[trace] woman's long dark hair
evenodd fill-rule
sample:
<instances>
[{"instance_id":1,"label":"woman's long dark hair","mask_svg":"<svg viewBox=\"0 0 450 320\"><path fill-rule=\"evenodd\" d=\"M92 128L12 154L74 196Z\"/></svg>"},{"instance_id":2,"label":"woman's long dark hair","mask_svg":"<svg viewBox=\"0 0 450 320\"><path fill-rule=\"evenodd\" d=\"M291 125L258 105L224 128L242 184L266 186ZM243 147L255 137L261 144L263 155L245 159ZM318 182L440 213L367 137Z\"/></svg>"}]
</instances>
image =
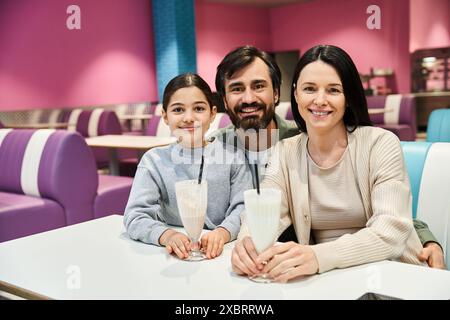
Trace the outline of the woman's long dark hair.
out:
<instances>
[{"instance_id":1,"label":"woman's long dark hair","mask_svg":"<svg viewBox=\"0 0 450 320\"><path fill-rule=\"evenodd\" d=\"M306 65L319 60L331 66L335 69L339 76L343 86L344 94L346 103L346 107L343 119L348 131L353 132L359 126L372 126L368 111L367 102L364 92L364 89L357 69L350 56L342 49L338 47L330 45L319 45L310 49L303 54L296 66L293 78L291 90L291 106L294 119L299 129L303 132L307 132L306 123L300 114L294 93L296 89L296 85L301 72Z\"/></svg>"}]
</instances>

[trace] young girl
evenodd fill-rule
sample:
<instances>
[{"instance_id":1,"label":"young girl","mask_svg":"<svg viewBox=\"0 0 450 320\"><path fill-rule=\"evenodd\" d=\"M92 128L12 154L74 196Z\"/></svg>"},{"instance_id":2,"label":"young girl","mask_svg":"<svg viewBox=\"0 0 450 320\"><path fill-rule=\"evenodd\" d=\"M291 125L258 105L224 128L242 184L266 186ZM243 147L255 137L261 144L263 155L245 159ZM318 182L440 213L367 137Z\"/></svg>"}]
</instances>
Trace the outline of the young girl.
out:
<instances>
[{"instance_id":1,"label":"young girl","mask_svg":"<svg viewBox=\"0 0 450 320\"><path fill-rule=\"evenodd\" d=\"M224 244L236 238L240 228L240 214L243 209L243 192L251 187L251 176L245 165L244 157L233 149L233 157L227 156L224 164L223 156L227 151L220 140L205 141L204 136L216 114L216 106L212 106L212 93L210 87L199 75L188 73L175 77L167 84L163 97L163 118L174 136L178 138L178 143L163 147L151 149L145 154L139 163L124 216L124 223L130 238L151 244L165 246L168 253L174 254L181 259L187 258L191 247L190 239L183 233L174 230L170 226L183 226L178 210L175 192L175 181L198 179L202 159L204 159L203 178L208 184L208 202L205 226L210 231L203 235L200 241L202 249L208 258L215 258L221 254Z\"/></svg>"}]
</instances>

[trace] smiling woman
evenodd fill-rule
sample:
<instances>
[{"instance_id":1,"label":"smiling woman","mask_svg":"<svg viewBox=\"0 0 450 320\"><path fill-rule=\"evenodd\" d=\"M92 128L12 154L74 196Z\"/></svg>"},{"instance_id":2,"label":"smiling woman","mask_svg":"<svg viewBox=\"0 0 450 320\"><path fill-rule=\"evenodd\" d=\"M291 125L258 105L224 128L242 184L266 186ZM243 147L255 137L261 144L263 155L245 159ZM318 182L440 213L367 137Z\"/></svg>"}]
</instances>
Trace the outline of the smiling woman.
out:
<instances>
[{"instance_id":1,"label":"smiling woman","mask_svg":"<svg viewBox=\"0 0 450 320\"><path fill-rule=\"evenodd\" d=\"M258 255L249 234L249 228L245 218L232 257L233 270L240 275L256 269L281 282L305 275L387 259L396 259L406 263L420 264L418 255L422 247L417 234L413 230L411 201L407 201L411 196L409 183L398 138L389 131L371 126L363 89L356 66L346 52L336 46L317 46L304 53L296 67L292 85L291 102L294 118L302 134L286 139L276 145L261 188L274 188L282 191L281 215L279 225L279 235L292 223L295 229L299 244L291 242L275 245Z\"/></svg>"}]
</instances>

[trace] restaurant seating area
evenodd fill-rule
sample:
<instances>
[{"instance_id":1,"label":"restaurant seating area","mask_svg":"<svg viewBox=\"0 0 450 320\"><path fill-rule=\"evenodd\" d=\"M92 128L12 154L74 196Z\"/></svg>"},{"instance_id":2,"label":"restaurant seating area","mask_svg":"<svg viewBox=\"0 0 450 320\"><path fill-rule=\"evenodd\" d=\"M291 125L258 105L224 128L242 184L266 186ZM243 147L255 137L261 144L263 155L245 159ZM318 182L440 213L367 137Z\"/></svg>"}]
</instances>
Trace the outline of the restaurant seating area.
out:
<instances>
[{"instance_id":1,"label":"restaurant seating area","mask_svg":"<svg viewBox=\"0 0 450 320\"><path fill-rule=\"evenodd\" d=\"M140 0L90 1L20 0L0 0L0 302L15 295L28 299L192 299L197 291L205 299L267 300L306 299L351 299L380 294L384 298L419 299L450 299L450 0L379 0L375 2L356 0ZM263 260L269 267L291 254L299 256L282 262L280 278L290 278L287 284L272 284L271 272L255 275L266 284L249 283L253 269L246 258L241 265L233 252L253 254L249 241L238 247L247 230L258 255L274 244L300 239L285 252ZM344 131L353 127L347 112L357 114L365 96L371 125L393 132L400 142L390 133L366 127L353 134ZM290 138L306 127L294 120L291 98L303 107L308 136L295 146L295 137L277 149L278 138ZM234 124L252 132L249 136L239 131L225 144L211 138ZM193 254L195 240L201 240L195 263L186 263L182 253ZM199 237L212 230L206 238L193 239L189 222ZM420 230L410 216L429 226ZM189 180L188 190L179 188L181 180ZM218 110L212 122L208 106ZM413 222L422 244L410 229ZM432 254L422 262L419 252ZM203 137L196 134L210 124ZM250 276L239 276L239 267ZM78 270L82 280L73 280Z\"/></svg>"},{"instance_id":2,"label":"restaurant seating area","mask_svg":"<svg viewBox=\"0 0 450 320\"><path fill-rule=\"evenodd\" d=\"M5 117L8 124L5 129L0 121L0 242L9 240L113 214L123 214L128 198L139 157L138 150L117 148L121 176L109 175L108 166L111 160L111 154L107 147L90 147L84 142L85 138L107 135L129 135L129 139L142 135L142 120L131 127L135 130L127 131L128 124L120 121L122 104L117 106L46 110L37 109L27 111L9 112ZM145 135L159 137L170 137L170 131L161 116L146 113L151 111L155 112L158 104L153 104L154 108L142 108L151 104L128 104L125 115L149 115L149 119L145 123ZM232 124L226 113L218 113L207 134L211 134L216 130ZM35 150L39 147L42 151L36 153L34 158L29 159L25 157L25 150ZM33 176L27 175L26 168L31 162L35 168ZM34 184L34 192L27 189L26 184ZM53 130L54 124L65 124ZM28 129L35 126L48 129ZM139 108L134 113L132 107Z\"/></svg>"},{"instance_id":3,"label":"restaurant seating area","mask_svg":"<svg viewBox=\"0 0 450 320\"><path fill-rule=\"evenodd\" d=\"M415 98L410 95L405 95L395 94L397 95L377 96L371 96L367 97L367 101L369 110L379 109L383 111L379 113L371 114L371 119L374 125L391 131L397 135L401 141L415 141L417 130L416 117Z\"/></svg>"},{"instance_id":4,"label":"restaurant seating area","mask_svg":"<svg viewBox=\"0 0 450 320\"><path fill-rule=\"evenodd\" d=\"M0 186L1 192L0 227L14 225L14 228L7 227L1 231L0 242L116 213L123 213L131 187L132 180L138 161L137 151L118 148L118 155L121 173L129 176L114 176L107 174L97 174L107 167L110 160L110 154L106 148L88 147L83 138L112 134L122 134L122 127L115 112L107 109L100 108L90 110L74 109L68 118L68 130L43 129L39 130L25 129L0 129ZM435 163L434 158L448 159L446 153L430 142L403 142L406 163L409 171L413 193L414 216L416 217L419 199L425 199L424 191L433 189L427 186L421 187L422 176L427 176L434 165L425 166L426 163ZM398 102L397 122L404 124L379 125L390 129L406 141L412 139L411 134L414 130L405 123L415 117L411 113L413 98L403 97ZM447 141L449 120L450 110L435 110L430 118L429 140ZM151 115L145 132L147 136L170 137L170 131L161 116ZM232 123L226 113L218 113L207 134L212 135L217 130ZM388 97L368 97L369 107L374 109L391 108ZM290 103L281 103L277 112L288 120L291 114ZM441 186L446 184L445 175L436 175L430 181L440 181ZM26 150L35 150L41 148L32 159L26 155ZM382 122L383 114L370 115L376 121ZM25 168L32 162L35 168L33 175L27 174L31 170ZM433 228L446 225L439 222ZM15 205L20 200L21 206ZM433 220L425 216L425 220ZM435 149L440 151L428 152ZM443 212L448 208L442 208Z\"/></svg>"},{"instance_id":5,"label":"restaurant seating area","mask_svg":"<svg viewBox=\"0 0 450 320\"><path fill-rule=\"evenodd\" d=\"M132 178L126 177L109 177L98 174L93 153L79 134L63 130L22 130L0 129L0 242L90 220L97 217L123 212L131 188Z\"/></svg>"}]
</instances>

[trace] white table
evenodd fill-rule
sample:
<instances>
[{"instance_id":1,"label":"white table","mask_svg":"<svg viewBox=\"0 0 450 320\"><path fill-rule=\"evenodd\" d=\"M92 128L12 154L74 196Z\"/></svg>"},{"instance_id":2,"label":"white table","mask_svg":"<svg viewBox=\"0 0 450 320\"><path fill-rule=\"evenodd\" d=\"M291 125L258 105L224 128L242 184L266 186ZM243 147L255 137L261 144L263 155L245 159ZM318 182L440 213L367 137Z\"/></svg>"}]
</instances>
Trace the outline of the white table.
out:
<instances>
[{"instance_id":1,"label":"white table","mask_svg":"<svg viewBox=\"0 0 450 320\"><path fill-rule=\"evenodd\" d=\"M172 137L139 136L125 135L104 135L100 136L92 137L84 139L89 147L105 147L109 149L110 158L109 161L110 175L119 175L119 164L117 152L118 148L139 150L139 158L146 151L152 148L163 146L176 142L176 138Z\"/></svg>"},{"instance_id":2,"label":"white table","mask_svg":"<svg viewBox=\"0 0 450 320\"><path fill-rule=\"evenodd\" d=\"M24 295L23 289L54 299L127 299L208 300L251 299L264 300L293 299L297 300L310 299L355 299L367 292L375 292L390 296L406 299L450 299L450 272L394 262L386 261L345 269L333 271L284 284L257 284L244 277L233 275L230 264L230 256L233 243L226 245L224 253L216 259L197 262L185 262L166 254L163 248L130 240L124 232L121 216L110 216L100 219L7 242L0 243L0 290Z\"/></svg>"}]
</instances>

